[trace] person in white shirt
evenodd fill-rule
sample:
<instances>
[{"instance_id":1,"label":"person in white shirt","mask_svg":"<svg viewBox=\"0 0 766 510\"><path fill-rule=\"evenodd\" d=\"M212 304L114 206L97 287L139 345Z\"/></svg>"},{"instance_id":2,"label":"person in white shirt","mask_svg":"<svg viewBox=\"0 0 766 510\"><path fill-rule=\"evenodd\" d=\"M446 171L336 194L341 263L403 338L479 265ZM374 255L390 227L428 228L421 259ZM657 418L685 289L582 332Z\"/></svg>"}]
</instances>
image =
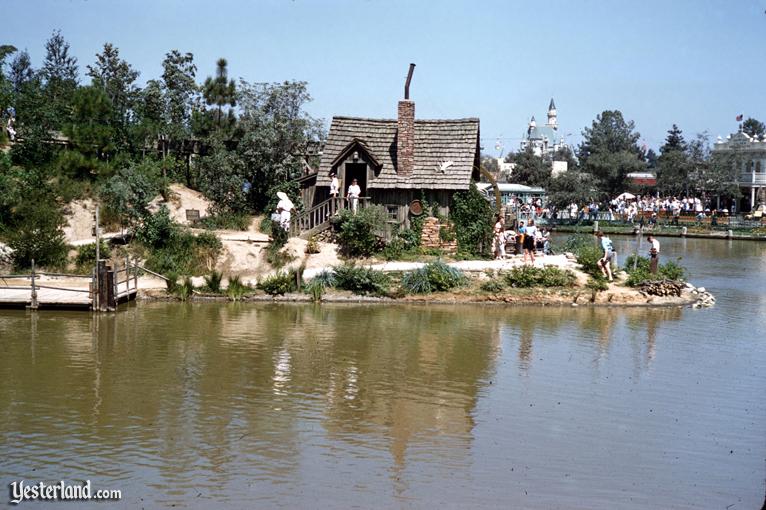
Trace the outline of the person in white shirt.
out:
<instances>
[{"instance_id":1,"label":"person in white shirt","mask_svg":"<svg viewBox=\"0 0 766 510\"><path fill-rule=\"evenodd\" d=\"M331 179L330 190L330 196L333 198L337 198L337 197L339 193L339 181L336 174L334 172L330 174Z\"/></svg>"},{"instance_id":2,"label":"person in white shirt","mask_svg":"<svg viewBox=\"0 0 766 510\"><path fill-rule=\"evenodd\" d=\"M361 190L358 184L357 179L353 179L352 184L348 188L347 196L352 212L356 215L358 205L358 201L361 194Z\"/></svg>"},{"instance_id":3,"label":"person in white shirt","mask_svg":"<svg viewBox=\"0 0 766 510\"><path fill-rule=\"evenodd\" d=\"M658 270L658 266L660 249L660 245L659 241L655 238L652 235L647 236L647 240L650 244L650 271L652 274L656 274Z\"/></svg>"},{"instance_id":4,"label":"person in white shirt","mask_svg":"<svg viewBox=\"0 0 766 510\"><path fill-rule=\"evenodd\" d=\"M494 251L496 260L505 260L505 245L506 241L504 223L502 216L498 214L496 217L496 222L494 226L494 239L495 247Z\"/></svg>"},{"instance_id":5,"label":"person in white shirt","mask_svg":"<svg viewBox=\"0 0 766 510\"><path fill-rule=\"evenodd\" d=\"M527 225L524 233L523 248L524 252L523 261L526 265L527 257L530 256L532 265L535 265L535 248L537 229L534 222L535 221L530 219Z\"/></svg>"},{"instance_id":6,"label":"person in white shirt","mask_svg":"<svg viewBox=\"0 0 766 510\"><path fill-rule=\"evenodd\" d=\"M284 230L288 231L290 228L291 216L291 212L294 208L294 205L285 192L276 192L279 199L277 206L277 212L279 215L280 221L280 225Z\"/></svg>"}]
</instances>

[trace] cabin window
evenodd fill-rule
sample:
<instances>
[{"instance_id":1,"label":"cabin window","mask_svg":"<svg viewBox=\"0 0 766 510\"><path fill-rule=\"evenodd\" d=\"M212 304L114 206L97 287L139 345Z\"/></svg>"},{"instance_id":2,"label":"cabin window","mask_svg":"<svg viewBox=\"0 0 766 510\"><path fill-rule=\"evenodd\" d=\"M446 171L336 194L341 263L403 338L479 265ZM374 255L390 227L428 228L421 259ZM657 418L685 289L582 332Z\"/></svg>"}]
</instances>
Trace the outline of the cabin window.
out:
<instances>
[{"instance_id":1,"label":"cabin window","mask_svg":"<svg viewBox=\"0 0 766 510\"><path fill-rule=\"evenodd\" d=\"M398 209L399 209L397 205L386 205L386 209L389 220L397 220L398 222Z\"/></svg>"}]
</instances>

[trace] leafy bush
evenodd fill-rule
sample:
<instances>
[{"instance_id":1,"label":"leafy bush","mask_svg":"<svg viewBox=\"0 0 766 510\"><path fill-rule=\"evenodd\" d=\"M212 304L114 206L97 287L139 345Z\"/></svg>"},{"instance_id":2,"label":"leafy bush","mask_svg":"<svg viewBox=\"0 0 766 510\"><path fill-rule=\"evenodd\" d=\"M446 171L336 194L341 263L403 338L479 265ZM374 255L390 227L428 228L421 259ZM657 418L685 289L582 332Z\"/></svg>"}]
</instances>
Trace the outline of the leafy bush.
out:
<instances>
[{"instance_id":1,"label":"leafy bush","mask_svg":"<svg viewBox=\"0 0 766 510\"><path fill-rule=\"evenodd\" d=\"M467 279L465 275L461 271L446 264L440 261L429 263L404 275L402 279L402 286L407 293L427 293L445 291L452 289L465 283Z\"/></svg>"},{"instance_id":2,"label":"leafy bush","mask_svg":"<svg viewBox=\"0 0 766 510\"><path fill-rule=\"evenodd\" d=\"M308 241L305 250L305 254L316 254L320 252L320 248L317 240L315 236L311 236Z\"/></svg>"},{"instance_id":3,"label":"leafy bush","mask_svg":"<svg viewBox=\"0 0 766 510\"><path fill-rule=\"evenodd\" d=\"M384 248L381 238L385 230L387 216L384 208L380 206L371 206L359 210L355 215L348 208L340 212L338 219L339 230L338 239L341 250L345 255L353 257L361 257L370 256Z\"/></svg>"},{"instance_id":4,"label":"leafy bush","mask_svg":"<svg viewBox=\"0 0 766 510\"><path fill-rule=\"evenodd\" d=\"M209 291L215 293L219 293L221 290L221 284L224 273L214 270L204 277L205 283L205 288Z\"/></svg>"},{"instance_id":5,"label":"leafy bush","mask_svg":"<svg viewBox=\"0 0 766 510\"><path fill-rule=\"evenodd\" d=\"M65 263L68 251L63 232L61 228L65 223L61 212L51 196L33 194L18 204L13 212L12 223L2 230L7 244L13 251L12 255L13 265L17 268L30 268L33 260L37 266L59 267Z\"/></svg>"},{"instance_id":6,"label":"leafy bush","mask_svg":"<svg viewBox=\"0 0 766 510\"><path fill-rule=\"evenodd\" d=\"M107 205L108 209L118 215L127 223L132 224L140 221L149 216L148 204L162 189L166 185L161 176L160 163L148 159L138 164L132 164L125 168L120 169L116 175L109 179L100 191L102 202Z\"/></svg>"},{"instance_id":7,"label":"leafy bush","mask_svg":"<svg viewBox=\"0 0 766 510\"><path fill-rule=\"evenodd\" d=\"M574 274L570 271L551 266L540 268L527 265L514 268L509 272L505 274L505 279L507 284L513 287L521 288L538 287L570 287L574 285L576 278Z\"/></svg>"},{"instance_id":8,"label":"leafy bush","mask_svg":"<svg viewBox=\"0 0 766 510\"><path fill-rule=\"evenodd\" d=\"M603 276L597 262L603 257L603 252L594 236L586 234L575 234L568 237L566 241L560 247L558 252L570 252L574 254L578 263L582 266L583 271L593 277L598 278Z\"/></svg>"},{"instance_id":9,"label":"leafy bush","mask_svg":"<svg viewBox=\"0 0 766 510\"><path fill-rule=\"evenodd\" d=\"M289 273L277 273L277 274L267 277L260 281L257 285L258 288L273 296L286 294L295 290L295 278L293 274Z\"/></svg>"},{"instance_id":10,"label":"leafy bush","mask_svg":"<svg viewBox=\"0 0 766 510\"><path fill-rule=\"evenodd\" d=\"M332 271L324 270L316 275L312 280L320 283L324 288L335 287L337 284L337 280L334 272Z\"/></svg>"},{"instance_id":11,"label":"leafy bush","mask_svg":"<svg viewBox=\"0 0 766 510\"><path fill-rule=\"evenodd\" d=\"M94 268L96 263L96 243L84 245L77 248L77 254L75 258L75 263L79 270L90 270ZM102 259L108 259L111 255L110 247L104 240L100 240L99 255Z\"/></svg>"},{"instance_id":12,"label":"leafy bush","mask_svg":"<svg viewBox=\"0 0 766 510\"><path fill-rule=\"evenodd\" d=\"M459 251L482 257L489 257L492 244L493 230L493 209L490 204L478 190L476 184L472 182L468 191L455 193L452 207L450 213L450 218L454 225Z\"/></svg>"},{"instance_id":13,"label":"leafy bush","mask_svg":"<svg viewBox=\"0 0 766 510\"><path fill-rule=\"evenodd\" d=\"M248 230L250 224L251 218L248 214L242 212L220 211L216 211L215 214L205 217L200 220L201 225L205 228L212 229L240 230L243 231Z\"/></svg>"},{"instance_id":14,"label":"leafy bush","mask_svg":"<svg viewBox=\"0 0 766 510\"><path fill-rule=\"evenodd\" d=\"M660 266L659 270L663 277L672 280L684 280L686 276L686 272L685 268L673 261L669 261Z\"/></svg>"},{"instance_id":15,"label":"leafy bush","mask_svg":"<svg viewBox=\"0 0 766 510\"><path fill-rule=\"evenodd\" d=\"M336 287L344 290L348 290L358 294L386 295L390 285L390 278L384 273L370 268L358 267L352 264L345 264L334 268Z\"/></svg>"},{"instance_id":16,"label":"leafy bush","mask_svg":"<svg viewBox=\"0 0 766 510\"><path fill-rule=\"evenodd\" d=\"M628 275L626 282L628 286L635 287L646 281L652 281L664 279L673 280L685 280L686 269L673 261L669 261L664 264L659 265L657 274L655 275L650 272L650 259L646 257L632 255L626 258L624 268ZM635 262L637 268L633 268Z\"/></svg>"},{"instance_id":17,"label":"leafy bush","mask_svg":"<svg viewBox=\"0 0 766 510\"><path fill-rule=\"evenodd\" d=\"M604 291L608 290L608 284L607 279L594 277L590 276L587 283L586 288L597 292Z\"/></svg>"},{"instance_id":18,"label":"leafy bush","mask_svg":"<svg viewBox=\"0 0 766 510\"><path fill-rule=\"evenodd\" d=\"M137 238L141 243L153 248L161 248L172 242L173 238L177 237L180 231L180 226L174 222L167 207L163 204L156 214L146 217L135 233Z\"/></svg>"},{"instance_id":19,"label":"leafy bush","mask_svg":"<svg viewBox=\"0 0 766 510\"><path fill-rule=\"evenodd\" d=\"M233 301L237 301L250 292L251 289L249 285L245 284L241 281L240 276L230 276L228 285L226 291L227 297Z\"/></svg>"},{"instance_id":20,"label":"leafy bush","mask_svg":"<svg viewBox=\"0 0 766 510\"><path fill-rule=\"evenodd\" d=\"M495 293L500 292L504 290L504 286L501 280L492 279L482 283L479 289L485 292Z\"/></svg>"}]
</instances>

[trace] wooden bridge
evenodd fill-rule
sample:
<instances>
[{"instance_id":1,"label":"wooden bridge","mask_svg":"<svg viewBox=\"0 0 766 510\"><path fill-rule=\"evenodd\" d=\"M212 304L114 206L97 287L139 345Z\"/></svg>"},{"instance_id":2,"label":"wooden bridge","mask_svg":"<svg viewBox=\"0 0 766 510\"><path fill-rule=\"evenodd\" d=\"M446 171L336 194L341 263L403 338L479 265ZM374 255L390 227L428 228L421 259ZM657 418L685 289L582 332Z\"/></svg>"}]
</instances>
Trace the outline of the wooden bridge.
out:
<instances>
[{"instance_id":1,"label":"wooden bridge","mask_svg":"<svg viewBox=\"0 0 766 510\"><path fill-rule=\"evenodd\" d=\"M90 276L36 271L33 262L31 274L0 275L0 307L39 309L44 308L59 308L82 309L100 311L115 311L118 305L136 298L138 286L138 270L144 269L126 259L122 269L110 268L102 259Z\"/></svg>"}]
</instances>

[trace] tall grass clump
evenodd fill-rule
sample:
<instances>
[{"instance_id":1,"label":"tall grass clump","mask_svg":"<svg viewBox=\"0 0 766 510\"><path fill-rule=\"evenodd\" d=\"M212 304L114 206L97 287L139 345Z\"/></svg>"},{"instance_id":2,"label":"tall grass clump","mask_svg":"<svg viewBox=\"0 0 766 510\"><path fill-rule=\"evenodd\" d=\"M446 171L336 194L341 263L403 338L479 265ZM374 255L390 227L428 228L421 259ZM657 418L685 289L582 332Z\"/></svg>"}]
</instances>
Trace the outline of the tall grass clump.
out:
<instances>
[{"instance_id":1,"label":"tall grass clump","mask_svg":"<svg viewBox=\"0 0 766 510\"><path fill-rule=\"evenodd\" d=\"M467 280L463 272L440 261L429 263L420 268L405 274L402 278L401 284L405 292L413 294L427 294L432 292L447 291L464 284Z\"/></svg>"},{"instance_id":2,"label":"tall grass clump","mask_svg":"<svg viewBox=\"0 0 766 510\"><path fill-rule=\"evenodd\" d=\"M239 301L247 294L251 291L250 286L242 282L240 276L230 276L228 285L226 290L226 294L229 299L233 301Z\"/></svg>"},{"instance_id":3,"label":"tall grass clump","mask_svg":"<svg viewBox=\"0 0 766 510\"><path fill-rule=\"evenodd\" d=\"M205 289L211 292L216 293L220 293L221 289L221 284L223 277L223 273L215 270L212 270L208 275L204 276L205 285Z\"/></svg>"},{"instance_id":4,"label":"tall grass clump","mask_svg":"<svg viewBox=\"0 0 766 510\"><path fill-rule=\"evenodd\" d=\"M352 264L345 264L334 268L335 279L337 288L350 291L356 294L367 295L386 295L389 290L391 282L390 277L381 271L374 270L370 268L358 267Z\"/></svg>"}]
</instances>

